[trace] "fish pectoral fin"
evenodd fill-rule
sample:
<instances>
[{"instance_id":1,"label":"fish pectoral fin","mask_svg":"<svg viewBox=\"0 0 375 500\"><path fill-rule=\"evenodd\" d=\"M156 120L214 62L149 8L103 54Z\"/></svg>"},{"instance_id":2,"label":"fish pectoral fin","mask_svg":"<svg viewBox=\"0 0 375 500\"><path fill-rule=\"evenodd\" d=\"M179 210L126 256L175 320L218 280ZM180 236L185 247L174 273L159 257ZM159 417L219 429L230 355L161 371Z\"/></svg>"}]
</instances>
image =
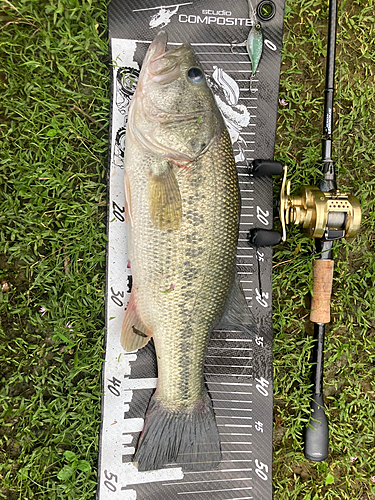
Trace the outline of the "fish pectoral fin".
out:
<instances>
[{"instance_id":1,"label":"fish pectoral fin","mask_svg":"<svg viewBox=\"0 0 375 500\"><path fill-rule=\"evenodd\" d=\"M133 225L133 221L131 203L131 198L130 183L128 175L127 176L126 171L124 175L125 196L125 214L124 212L125 217L125 221L128 222L129 221L131 225Z\"/></svg>"},{"instance_id":2,"label":"fish pectoral fin","mask_svg":"<svg viewBox=\"0 0 375 500\"><path fill-rule=\"evenodd\" d=\"M216 325L215 329L238 329L238 330L249 334L254 335L259 331L254 316L249 308L237 273L235 268L232 280L232 284L225 306L223 314L218 325Z\"/></svg>"},{"instance_id":3,"label":"fish pectoral fin","mask_svg":"<svg viewBox=\"0 0 375 500\"><path fill-rule=\"evenodd\" d=\"M129 352L139 349L145 346L151 338L153 333L150 329L146 327L139 315L137 307L137 301L134 286L133 284L133 288L122 325L121 336L121 344L124 349Z\"/></svg>"},{"instance_id":4,"label":"fish pectoral fin","mask_svg":"<svg viewBox=\"0 0 375 500\"><path fill-rule=\"evenodd\" d=\"M164 230L169 229L176 229L180 226L182 215L182 201L178 183L171 164L164 160L162 166L162 171L157 173L153 173L149 181L148 190L150 205L152 222L160 229Z\"/></svg>"}]
</instances>

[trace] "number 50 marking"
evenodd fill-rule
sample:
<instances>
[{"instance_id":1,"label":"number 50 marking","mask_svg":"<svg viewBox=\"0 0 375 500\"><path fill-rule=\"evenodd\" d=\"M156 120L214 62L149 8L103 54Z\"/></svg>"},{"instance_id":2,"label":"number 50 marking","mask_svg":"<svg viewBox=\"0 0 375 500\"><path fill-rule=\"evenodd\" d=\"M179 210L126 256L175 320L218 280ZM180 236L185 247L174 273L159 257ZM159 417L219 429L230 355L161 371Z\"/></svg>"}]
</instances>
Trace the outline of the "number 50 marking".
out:
<instances>
[{"instance_id":1,"label":"number 50 marking","mask_svg":"<svg viewBox=\"0 0 375 500\"><path fill-rule=\"evenodd\" d=\"M115 485L113 484L114 482L117 483L118 481L118 476L106 470L104 470L104 475L107 480L105 482L104 480L104 484L111 492L115 492L117 489Z\"/></svg>"},{"instance_id":2,"label":"number 50 marking","mask_svg":"<svg viewBox=\"0 0 375 500\"><path fill-rule=\"evenodd\" d=\"M268 465L262 462L260 462L256 459L255 461L255 465L256 467L255 471L259 478L265 481L269 480L268 479L267 472L268 474Z\"/></svg>"}]
</instances>

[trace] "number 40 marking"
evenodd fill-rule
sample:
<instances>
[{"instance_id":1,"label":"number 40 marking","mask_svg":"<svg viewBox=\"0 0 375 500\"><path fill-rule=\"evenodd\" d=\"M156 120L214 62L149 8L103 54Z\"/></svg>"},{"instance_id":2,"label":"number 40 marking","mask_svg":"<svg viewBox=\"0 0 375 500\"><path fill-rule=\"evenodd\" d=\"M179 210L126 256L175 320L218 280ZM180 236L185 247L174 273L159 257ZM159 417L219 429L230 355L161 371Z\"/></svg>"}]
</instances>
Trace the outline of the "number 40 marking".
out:
<instances>
[{"instance_id":1,"label":"number 40 marking","mask_svg":"<svg viewBox=\"0 0 375 500\"><path fill-rule=\"evenodd\" d=\"M255 381L259 383L256 384L256 389L257 389L259 393L266 397L267 397L269 393L268 392L269 381L262 377L259 379L255 378Z\"/></svg>"}]
</instances>

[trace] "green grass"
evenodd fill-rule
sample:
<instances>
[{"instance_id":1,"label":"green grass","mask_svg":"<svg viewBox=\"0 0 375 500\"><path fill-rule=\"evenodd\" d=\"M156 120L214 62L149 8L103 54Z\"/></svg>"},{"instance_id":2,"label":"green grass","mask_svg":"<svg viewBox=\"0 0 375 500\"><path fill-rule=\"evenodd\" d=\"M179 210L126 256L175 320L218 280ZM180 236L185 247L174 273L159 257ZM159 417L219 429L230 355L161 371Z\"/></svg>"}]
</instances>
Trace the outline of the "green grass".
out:
<instances>
[{"instance_id":1,"label":"green grass","mask_svg":"<svg viewBox=\"0 0 375 500\"><path fill-rule=\"evenodd\" d=\"M308 320L313 242L301 237L299 228L290 228L288 242L277 248L274 254L274 366L275 388L274 480L275 498L304 500L331 499L375 499L375 484L371 478L375 475L375 396L374 392L375 328L374 186L375 176L374 116L375 80L374 4L348 0L339 3L336 75L337 87L335 101L334 158L337 162L338 182L342 190L348 189L360 199L363 211L363 221L360 233L354 240L335 243L335 269L332 300L332 324L327 328L325 364L325 395L330 423L330 452L327 462L316 464L303 459L302 432L309 415L309 361L313 327ZM302 184L314 182L319 178L316 165L320 158L326 47L325 43L328 15L327 2L295 0L287 2L280 95L289 105L280 108L277 133L276 158L289 164L289 174L296 189Z\"/></svg>"},{"instance_id":2,"label":"green grass","mask_svg":"<svg viewBox=\"0 0 375 500\"><path fill-rule=\"evenodd\" d=\"M0 498L17 499L49 498L80 499L92 498L96 487L96 471L100 414L100 381L104 323L105 227L107 133L109 113L109 71L106 32L106 5L72 0L59 2L34 0L30 2L2 2L4 26L0 32L1 140L0 187L2 194L0 205L0 279L11 288L0 295L1 320L0 337L0 475Z\"/></svg>"},{"instance_id":3,"label":"green grass","mask_svg":"<svg viewBox=\"0 0 375 500\"><path fill-rule=\"evenodd\" d=\"M0 293L0 498L12 500L53 499L93 499L95 494L100 410L100 380L104 323L106 165L108 136L110 66L108 58L105 2L69 0L19 0L13 3L2 0L0 43L0 192L0 279L4 291ZM374 365L375 359L374 294L375 272L374 243L375 146L374 105L374 2L340 2L337 59L336 129L334 150L339 172L339 184L360 197L364 215L361 233L353 240L335 244L335 270L332 306L334 319L327 332L325 397L329 408L331 439L329 460L318 465L304 460L301 444L302 429L308 417L311 328L308 319L313 244L295 228L290 228L288 241L276 249L274 259L274 360L275 390L274 479L275 499L315 500L326 499L375 499L375 444ZM285 38L280 93L289 105L280 107L275 157L287 163L295 186L318 180L316 165L320 155L327 3L314 0L288 0L285 23Z\"/></svg>"}]
</instances>

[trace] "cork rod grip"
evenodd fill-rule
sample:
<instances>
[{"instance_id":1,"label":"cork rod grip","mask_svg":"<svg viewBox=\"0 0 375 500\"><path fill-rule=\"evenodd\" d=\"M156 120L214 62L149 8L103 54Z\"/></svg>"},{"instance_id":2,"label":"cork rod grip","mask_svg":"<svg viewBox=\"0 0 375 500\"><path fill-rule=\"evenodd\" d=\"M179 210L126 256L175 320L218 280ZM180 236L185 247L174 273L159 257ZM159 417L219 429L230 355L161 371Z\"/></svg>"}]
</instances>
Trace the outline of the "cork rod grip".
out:
<instances>
[{"instance_id":1,"label":"cork rod grip","mask_svg":"<svg viewBox=\"0 0 375 500\"><path fill-rule=\"evenodd\" d=\"M315 323L330 323L330 303L332 287L334 262L333 260L324 260L316 259L313 264L313 296L311 302L311 307L310 320Z\"/></svg>"}]
</instances>

